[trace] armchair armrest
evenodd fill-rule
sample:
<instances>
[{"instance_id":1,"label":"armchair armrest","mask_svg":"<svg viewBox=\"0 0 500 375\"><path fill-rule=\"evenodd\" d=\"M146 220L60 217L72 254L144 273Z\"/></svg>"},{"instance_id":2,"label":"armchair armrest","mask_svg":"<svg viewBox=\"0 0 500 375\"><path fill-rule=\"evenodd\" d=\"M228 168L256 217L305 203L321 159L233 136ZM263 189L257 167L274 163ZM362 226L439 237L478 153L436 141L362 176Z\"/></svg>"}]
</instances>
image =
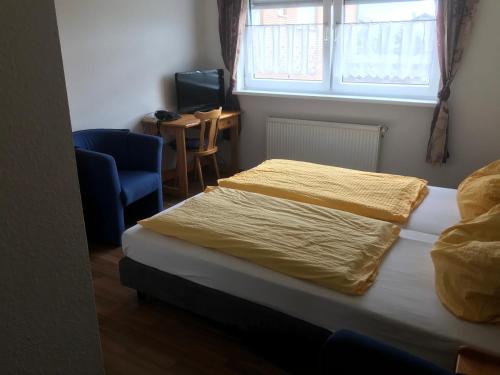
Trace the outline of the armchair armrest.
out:
<instances>
[{"instance_id":1,"label":"armchair armrest","mask_svg":"<svg viewBox=\"0 0 500 375\"><path fill-rule=\"evenodd\" d=\"M110 155L88 150L80 149L75 149L78 172L82 197L108 197L112 195L118 196L121 191L121 187L115 160Z\"/></svg>"},{"instance_id":2,"label":"armchair armrest","mask_svg":"<svg viewBox=\"0 0 500 375\"><path fill-rule=\"evenodd\" d=\"M121 235L125 228L124 217L124 210L121 198L121 186L115 159L110 155L93 151L81 149L75 150L83 209L88 239L117 245L121 244Z\"/></svg>"},{"instance_id":3,"label":"armchair armrest","mask_svg":"<svg viewBox=\"0 0 500 375\"><path fill-rule=\"evenodd\" d=\"M161 171L162 153L163 139L160 137L148 135L132 133L128 133L127 142L128 164L130 169L135 170L141 170L160 173Z\"/></svg>"}]
</instances>

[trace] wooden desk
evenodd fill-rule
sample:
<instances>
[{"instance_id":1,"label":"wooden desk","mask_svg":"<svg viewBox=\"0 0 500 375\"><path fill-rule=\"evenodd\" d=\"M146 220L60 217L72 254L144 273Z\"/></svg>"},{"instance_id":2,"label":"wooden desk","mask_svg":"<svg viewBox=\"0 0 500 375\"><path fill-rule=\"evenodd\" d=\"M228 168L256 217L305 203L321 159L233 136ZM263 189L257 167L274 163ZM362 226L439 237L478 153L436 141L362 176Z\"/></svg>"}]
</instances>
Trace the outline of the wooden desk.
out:
<instances>
[{"instance_id":1,"label":"wooden desk","mask_svg":"<svg viewBox=\"0 0 500 375\"><path fill-rule=\"evenodd\" d=\"M456 370L456 374L473 375L496 375L500 374L500 358L497 356L467 347L464 347L459 350L457 359Z\"/></svg>"},{"instance_id":2,"label":"wooden desk","mask_svg":"<svg viewBox=\"0 0 500 375\"><path fill-rule=\"evenodd\" d=\"M165 185L167 178L166 170L164 170L163 178L164 184L164 191L184 198L188 198L188 171L186 145L186 130L192 128L199 126L200 121L190 114L183 115L180 119L172 121L158 121L152 114L144 117L142 121L144 134L160 135L166 140L169 133L174 133L177 146L177 151L176 174L179 179L179 187L176 188ZM231 153L231 163L230 172L235 173L239 170L239 132L241 121L241 112L237 111L223 111L219 123L219 130L229 129L230 133ZM166 153L167 147L164 147L164 159L168 161L168 156Z\"/></svg>"}]
</instances>

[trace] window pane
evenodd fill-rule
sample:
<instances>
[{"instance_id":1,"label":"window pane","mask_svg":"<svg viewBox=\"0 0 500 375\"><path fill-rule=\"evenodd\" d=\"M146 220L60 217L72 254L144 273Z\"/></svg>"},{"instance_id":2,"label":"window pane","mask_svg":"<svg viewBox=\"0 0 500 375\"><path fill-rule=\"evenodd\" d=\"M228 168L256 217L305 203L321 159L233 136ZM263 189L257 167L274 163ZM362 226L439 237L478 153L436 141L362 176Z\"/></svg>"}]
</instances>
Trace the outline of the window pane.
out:
<instances>
[{"instance_id":1,"label":"window pane","mask_svg":"<svg viewBox=\"0 0 500 375\"><path fill-rule=\"evenodd\" d=\"M408 0L407 1L391 2L366 3L346 2L344 8L344 23L342 27L342 81L348 83L399 84L412 85L429 85L432 72L433 62L436 43L435 0Z\"/></svg>"},{"instance_id":2,"label":"window pane","mask_svg":"<svg viewBox=\"0 0 500 375\"><path fill-rule=\"evenodd\" d=\"M372 3L366 2L346 1L344 8L344 23L376 22L403 21L426 20L435 20L435 0L402 0L400 1L381 2L373 1Z\"/></svg>"},{"instance_id":3,"label":"window pane","mask_svg":"<svg viewBox=\"0 0 500 375\"><path fill-rule=\"evenodd\" d=\"M303 6L301 7L291 7L252 9L251 14L251 24L248 28L250 54L252 61L254 79L270 79L312 81L322 81L323 77L323 6Z\"/></svg>"}]
</instances>

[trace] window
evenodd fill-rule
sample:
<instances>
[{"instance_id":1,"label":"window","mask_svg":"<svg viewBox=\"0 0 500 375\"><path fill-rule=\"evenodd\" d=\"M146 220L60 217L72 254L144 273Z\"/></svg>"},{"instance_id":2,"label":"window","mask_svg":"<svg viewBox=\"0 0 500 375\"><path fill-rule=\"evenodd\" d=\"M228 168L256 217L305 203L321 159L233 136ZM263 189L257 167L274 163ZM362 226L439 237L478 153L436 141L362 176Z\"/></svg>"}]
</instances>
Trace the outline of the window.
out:
<instances>
[{"instance_id":1,"label":"window","mask_svg":"<svg viewBox=\"0 0 500 375\"><path fill-rule=\"evenodd\" d=\"M244 72L244 88L251 90L283 91L361 96L397 97L408 99L435 99L438 90L439 76L436 48L436 17L435 0L250 0L250 7L244 52L241 61Z\"/></svg>"},{"instance_id":2,"label":"window","mask_svg":"<svg viewBox=\"0 0 500 375\"><path fill-rule=\"evenodd\" d=\"M249 24L247 28L247 47L246 84L251 88L286 90L292 89L309 91L314 90L320 91L329 88L324 85L328 80L328 73L325 69L328 65L326 58L328 54L327 44L324 40L325 23L324 8L322 1L308 1L304 2L292 1L277 1L253 0L250 4Z\"/></svg>"}]
</instances>

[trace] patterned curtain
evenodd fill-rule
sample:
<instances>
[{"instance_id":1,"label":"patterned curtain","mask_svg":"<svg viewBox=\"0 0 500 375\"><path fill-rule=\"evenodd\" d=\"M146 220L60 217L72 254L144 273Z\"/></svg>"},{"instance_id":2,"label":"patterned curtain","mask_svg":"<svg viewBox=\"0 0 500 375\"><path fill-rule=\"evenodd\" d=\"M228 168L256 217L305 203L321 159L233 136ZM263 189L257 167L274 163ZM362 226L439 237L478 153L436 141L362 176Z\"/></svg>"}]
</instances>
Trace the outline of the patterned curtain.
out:
<instances>
[{"instance_id":1,"label":"patterned curtain","mask_svg":"<svg viewBox=\"0 0 500 375\"><path fill-rule=\"evenodd\" d=\"M230 74L230 80L229 87L226 98L226 106L235 109L239 109L239 102L236 96L233 95L233 90L236 86L236 77L238 60L240 52L240 47L245 28L248 9L248 0L218 0L219 22L219 30L221 47L223 60L226 67Z\"/></svg>"},{"instance_id":2,"label":"patterned curtain","mask_svg":"<svg viewBox=\"0 0 500 375\"><path fill-rule=\"evenodd\" d=\"M473 17L476 11L479 0L437 0L437 23L438 53L441 75L441 84L438 96L439 101L435 109L431 127L431 134L429 140L426 161L430 163L437 165L445 163L449 156L448 147L449 110L448 102L451 92L450 88L457 72L460 64L468 36L471 31Z\"/></svg>"}]
</instances>

